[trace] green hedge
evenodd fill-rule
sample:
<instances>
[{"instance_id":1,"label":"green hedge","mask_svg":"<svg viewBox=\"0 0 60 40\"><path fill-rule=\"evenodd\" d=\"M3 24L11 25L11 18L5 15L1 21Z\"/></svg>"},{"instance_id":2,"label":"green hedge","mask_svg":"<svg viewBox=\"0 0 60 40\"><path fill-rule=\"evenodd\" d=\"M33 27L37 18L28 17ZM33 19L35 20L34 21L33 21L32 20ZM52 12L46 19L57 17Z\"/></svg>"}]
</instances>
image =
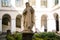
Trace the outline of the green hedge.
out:
<instances>
[{"instance_id":1,"label":"green hedge","mask_svg":"<svg viewBox=\"0 0 60 40\"><path fill-rule=\"evenodd\" d=\"M35 33L33 37L33 40L60 40L60 36L59 36L52 32L45 32L41 33Z\"/></svg>"},{"instance_id":2,"label":"green hedge","mask_svg":"<svg viewBox=\"0 0 60 40\"><path fill-rule=\"evenodd\" d=\"M59 36L52 32L44 32L40 33L35 33L33 36L33 40L60 40L60 36ZM14 35L8 34L6 38L8 39L6 40L22 40L22 33L16 33L12 34Z\"/></svg>"},{"instance_id":3,"label":"green hedge","mask_svg":"<svg viewBox=\"0 0 60 40\"><path fill-rule=\"evenodd\" d=\"M10 35L12 34L9 34L6 36L7 40L22 40L22 34L20 33L13 33L15 34Z\"/></svg>"},{"instance_id":4,"label":"green hedge","mask_svg":"<svg viewBox=\"0 0 60 40\"><path fill-rule=\"evenodd\" d=\"M7 40L15 40L13 36L11 35L7 35L7 38L6 36Z\"/></svg>"}]
</instances>

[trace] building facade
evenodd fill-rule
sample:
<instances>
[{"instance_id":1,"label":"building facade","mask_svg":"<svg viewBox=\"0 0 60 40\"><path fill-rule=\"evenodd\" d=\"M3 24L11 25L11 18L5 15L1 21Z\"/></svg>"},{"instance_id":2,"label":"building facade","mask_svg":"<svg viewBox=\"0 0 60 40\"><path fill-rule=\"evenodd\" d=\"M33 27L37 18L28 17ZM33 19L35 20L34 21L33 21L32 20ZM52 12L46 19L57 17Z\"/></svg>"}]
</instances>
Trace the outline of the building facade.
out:
<instances>
[{"instance_id":1,"label":"building facade","mask_svg":"<svg viewBox=\"0 0 60 40\"><path fill-rule=\"evenodd\" d=\"M25 3L28 2L29 2L32 7L34 8L35 12L34 16L35 14L35 23L32 29L34 33L35 32L37 31L38 32L51 32L55 31L59 32L60 30L60 0L0 0L0 32L6 32L7 30L11 30L12 33L16 31L22 32L24 30L23 21L23 11L25 7Z\"/></svg>"}]
</instances>

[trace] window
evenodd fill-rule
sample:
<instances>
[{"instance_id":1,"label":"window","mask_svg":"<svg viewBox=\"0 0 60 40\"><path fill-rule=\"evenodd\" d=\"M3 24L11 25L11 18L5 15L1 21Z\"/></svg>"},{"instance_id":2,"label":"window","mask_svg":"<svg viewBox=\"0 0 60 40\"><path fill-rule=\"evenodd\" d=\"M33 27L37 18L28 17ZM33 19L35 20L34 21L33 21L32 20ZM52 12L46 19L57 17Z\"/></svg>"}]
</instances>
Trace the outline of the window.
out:
<instances>
[{"instance_id":1,"label":"window","mask_svg":"<svg viewBox=\"0 0 60 40\"><path fill-rule=\"evenodd\" d=\"M1 23L2 27L2 32L6 33L8 29L9 31L11 28L11 16L8 14L4 14L2 17L2 25Z\"/></svg>"},{"instance_id":2,"label":"window","mask_svg":"<svg viewBox=\"0 0 60 40\"><path fill-rule=\"evenodd\" d=\"M17 15L16 20L16 26L17 28L21 28L21 20L22 16L21 15Z\"/></svg>"},{"instance_id":3,"label":"window","mask_svg":"<svg viewBox=\"0 0 60 40\"><path fill-rule=\"evenodd\" d=\"M18 8L19 7L23 5L23 0L15 0L15 4Z\"/></svg>"},{"instance_id":4,"label":"window","mask_svg":"<svg viewBox=\"0 0 60 40\"><path fill-rule=\"evenodd\" d=\"M35 5L36 3L36 1L34 0L28 0L28 1L31 5Z\"/></svg>"},{"instance_id":5,"label":"window","mask_svg":"<svg viewBox=\"0 0 60 40\"><path fill-rule=\"evenodd\" d=\"M41 0L41 6L47 7L47 0Z\"/></svg>"},{"instance_id":6,"label":"window","mask_svg":"<svg viewBox=\"0 0 60 40\"><path fill-rule=\"evenodd\" d=\"M55 0L55 4L56 6L59 2L59 0Z\"/></svg>"},{"instance_id":7,"label":"window","mask_svg":"<svg viewBox=\"0 0 60 40\"><path fill-rule=\"evenodd\" d=\"M10 6L10 0L1 0L2 3L1 3L3 7L7 7Z\"/></svg>"},{"instance_id":8,"label":"window","mask_svg":"<svg viewBox=\"0 0 60 40\"><path fill-rule=\"evenodd\" d=\"M56 26L56 32L59 31L59 16L56 12L54 15Z\"/></svg>"},{"instance_id":9,"label":"window","mask_svg":"<svg viewBox=\"0 0 60 40\"><path fill-rule=\"evenodd\" d=\"M41 26L44 26L44 31L47 32L47 15L42 15L41 20Z\"/></svg>"}]
</instances>

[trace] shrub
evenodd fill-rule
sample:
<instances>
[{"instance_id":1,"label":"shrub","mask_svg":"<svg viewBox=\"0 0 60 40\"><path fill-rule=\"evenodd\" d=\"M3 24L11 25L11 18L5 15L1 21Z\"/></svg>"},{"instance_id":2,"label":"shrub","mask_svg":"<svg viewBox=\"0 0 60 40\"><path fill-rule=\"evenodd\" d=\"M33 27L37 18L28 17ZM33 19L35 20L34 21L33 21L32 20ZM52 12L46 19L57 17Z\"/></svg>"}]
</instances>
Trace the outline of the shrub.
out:
<instances>
[{"instance_id":1,"label":"shrub","mask_svg":"<svg viewBox=\"0 0 60 40\"><path fill-rule=\"evenodd\" d=\"M52 32L44 32L40 33L37 33L33 36L33 40L60 40L60 36L59 36Z\"/></svg>"},{"instance_id":2,"label":"shrub","mask_svg":"<svg viewBox=\"0 0 60 40\"><path fill-rule=\"evenodd\" d=\"M22 34L20 33L13 33L15 34L10 35L12 34L9 34L6 36L7 40L22 40Z\"/></svg>"},{"instance_id":3,"label":"shrub","mask_svg":"<svg viewBox=\"0 0 60 40\"><path fill-rule=\"evenodd\" d=\"M22 34L20 33L16 33L12 35L15 36L13 37L17 40L22 40Z\"/></svg>"},{"instance_id":4,"label":"shrub","mask_svg":"<svg viewBox=\"0 0 60 40\"><path fill-rule=\"evenodd\" d=\"M40 38L44 38L48 35L46 34L48 33L44 32L39 34Z\"/></svg>"},{"instance_id":5,"label":"shrub","mask_svg":"<svg viewBox=\"0 0 60 40\"><path fill-rule=\"evenodd\" d=\"M12 35L8 35L6 36L7 40L15 40L13 36Z\"/></svg>"}]
</instances>

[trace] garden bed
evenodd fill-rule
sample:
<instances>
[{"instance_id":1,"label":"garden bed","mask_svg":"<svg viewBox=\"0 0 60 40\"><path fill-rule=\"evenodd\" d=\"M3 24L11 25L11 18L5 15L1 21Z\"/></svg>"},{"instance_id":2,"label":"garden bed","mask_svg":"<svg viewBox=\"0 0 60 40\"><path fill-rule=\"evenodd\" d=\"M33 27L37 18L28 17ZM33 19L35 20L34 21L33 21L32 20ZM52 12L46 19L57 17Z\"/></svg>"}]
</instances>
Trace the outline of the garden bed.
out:
<instances>
[{"instance_id":1,"label":"garden bed","mask_svg":"<svg viewBox=\"0 0 60 40\"><path fill-rule=\"evenodd\" d=\"M41 33L35 33L33 36L32 40L60 40L60 36L55 34L56 33L50 32L43 32ZM10 35L12 34L8 34L6 38L8 39L6 40L22 40L22 33L13 33L15 34Z\"/></svg>"}]
</instances>

